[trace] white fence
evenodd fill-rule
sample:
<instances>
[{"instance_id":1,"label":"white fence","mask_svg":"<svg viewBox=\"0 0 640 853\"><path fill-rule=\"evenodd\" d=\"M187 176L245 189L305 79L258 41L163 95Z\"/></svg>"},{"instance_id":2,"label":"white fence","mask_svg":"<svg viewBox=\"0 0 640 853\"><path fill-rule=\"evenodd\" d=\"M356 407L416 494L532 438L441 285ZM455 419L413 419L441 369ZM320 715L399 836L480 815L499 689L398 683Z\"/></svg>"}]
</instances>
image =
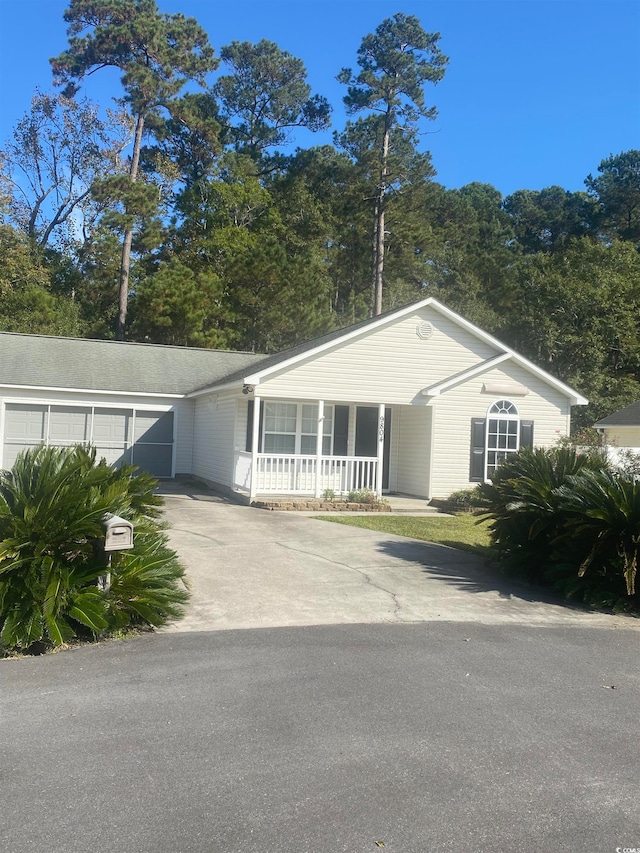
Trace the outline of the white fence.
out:
<instances>
[{"instance_id":1,"label":"white fence","mask_svg":"<svg viewBox=\"0 0 640 853\"><path fill-rule=\"evenodd\" d=\"M298 455L258 454L256 458L256 481L254 494L276 493L281 494L322 494L329 490L338 495L347 494L351 491L364 489L376 491L378 460L374 457L353 457L341 456L321 457L318 473L318 460L316 456ZM251 483L251 453L237 452L236 457L234 483L235 488L249 492Z\"/></svg>"},{"instance_id":2,"label":"white fence","mask_svg":"<svg viewBox=\"0 0 640 853\"><path fill-rule=\"evenodd\" d=\"M638 462L640 462L640 447L621 447L609 445L606 448L610 462L623 468L627 467L635 461L634 457L638 457Z\"/></svg>"}]
</instances>

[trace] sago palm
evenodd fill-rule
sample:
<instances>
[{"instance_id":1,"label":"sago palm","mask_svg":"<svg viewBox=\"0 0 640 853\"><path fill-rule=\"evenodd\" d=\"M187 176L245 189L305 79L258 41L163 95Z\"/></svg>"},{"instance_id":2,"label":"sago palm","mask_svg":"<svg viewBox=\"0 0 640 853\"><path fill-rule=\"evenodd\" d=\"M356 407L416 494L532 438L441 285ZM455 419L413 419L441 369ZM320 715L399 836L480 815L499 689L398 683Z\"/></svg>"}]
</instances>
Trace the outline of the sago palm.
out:
<instances>
[{"instance_id":1,"label":"sago palm","mask_svg":"<svg viewBox=\"0 0 640 853\"><path fill-rule=\"evenodd\" d=\"M640 478L607 471L592 471L584 470L579 475L569 477L567 483L556 490L567 518L567 535L582 543L588 550L588 555L580 564L578 573L581 578L596 561L606 573L621 567L628 596L635 595L635 583L640 553Z\"/></svg>"},{"instance_id":2,"label":"sago palm","mask_svg":"<svg viewBox=\"0 0 640 853\"><path fill-rule=\"evenodd\" d=\"M185 599L184 572L174 552L166 547L166 537L156 519L161 501L153 492L154 479L145 474L136 474L131 465L116 469L97 462L95 451L77 447L62 449L42 446L20 455L11 471L0 472L0 645L11 648L28 648L38 642L58 646L79 633L96 635L134 621L156 625L180 615ZM109 512L128 518L138 531L132 552L117 554L113 562L111 591L104 592L97 588L97 577L105 572L104 558L98 544L103 534L102 519Z\"/></svg>"}]
</instances>

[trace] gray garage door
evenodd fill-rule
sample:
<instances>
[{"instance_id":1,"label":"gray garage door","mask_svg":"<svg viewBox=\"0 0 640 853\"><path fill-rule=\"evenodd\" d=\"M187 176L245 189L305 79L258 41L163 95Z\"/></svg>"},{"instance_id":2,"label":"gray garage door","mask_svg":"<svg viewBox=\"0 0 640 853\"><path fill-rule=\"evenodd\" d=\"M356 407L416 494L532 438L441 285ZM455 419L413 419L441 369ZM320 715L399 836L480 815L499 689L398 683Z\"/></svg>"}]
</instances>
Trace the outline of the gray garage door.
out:
<instances>
[{"instance_id":1,"label":"gray garage door","mask_svg":"<svg viewBox=\"0 0 640 853\"><path fill-rule=\"evenodd\" d=\"M134 409L23 404L12 404L5 405L3 468L10 468L21 450L44 443L56 446L70 446L77 443L94 444L100 457L115 465L128 461L160 478L172 477L174 419L172 412L144 411Z\"/></svg>"}]
</instances>

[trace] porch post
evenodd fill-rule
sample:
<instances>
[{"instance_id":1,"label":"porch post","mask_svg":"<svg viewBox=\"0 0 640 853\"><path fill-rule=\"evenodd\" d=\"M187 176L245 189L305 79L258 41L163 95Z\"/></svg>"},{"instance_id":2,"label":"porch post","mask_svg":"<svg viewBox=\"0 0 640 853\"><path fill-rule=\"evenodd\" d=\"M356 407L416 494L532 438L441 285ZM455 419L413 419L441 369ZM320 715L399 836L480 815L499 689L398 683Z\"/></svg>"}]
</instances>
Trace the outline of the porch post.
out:
<instances>
[{"instance_id":1,"label":"porch post","mask_svg":"<svg viewBox=\"0 0 640 853\"><path fill-rule=\"evenodd\" d=\"M321 476L322 459L323 437L324 405L324 400L318 400L318 407L317 433L316 454L315 489L315 497L318 498L321 496Z\"/></svg>"},{"instance_id":2,"label":"porch post","mask_svg":"<svg viewBox=\"0 0 640 853\"><path fill-rule=\"evenodd\" d=\"M252 442L251 451L251 468L250 491L250 502L256 497L257 489L257 456L259 445L260 413L261 400L258 396L254 395L253 416Z\"/></svg>"},{"instance_id":3,"label":"porch post","mask_svg":"<svg viewBox=\"0 0 640 853\"><path fill-rule=\"evenodd\" d=\"M383 471L384 451L385 416L385 404L379 404L378 411L377 452L376 487L376 492L379 498L382 496Z\"/></svg>"}]
</instances>

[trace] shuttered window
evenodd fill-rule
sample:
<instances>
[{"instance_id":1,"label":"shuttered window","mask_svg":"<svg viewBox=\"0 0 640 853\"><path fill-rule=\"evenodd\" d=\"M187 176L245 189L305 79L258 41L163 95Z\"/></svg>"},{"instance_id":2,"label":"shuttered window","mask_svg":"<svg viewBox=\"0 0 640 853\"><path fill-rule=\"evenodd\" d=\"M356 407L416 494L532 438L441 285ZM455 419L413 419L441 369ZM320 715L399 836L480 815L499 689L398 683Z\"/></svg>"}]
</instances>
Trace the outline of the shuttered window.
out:
<instances>
[{"instance_id":1,"label":"shuttered window","mask_svg":"<svg viewBox=\"0 0 640 853\"><path fill-rule=\"evenodd\" d=\"M485 418L473 418L471 422L471 443L470 482L482 482L491 478L497 467L511 454L516 452L522 447L533 447L533 434L534 422L521 420L517 408L511 401L502 399L493 404Z\"/></svg>"}]
</instances>

